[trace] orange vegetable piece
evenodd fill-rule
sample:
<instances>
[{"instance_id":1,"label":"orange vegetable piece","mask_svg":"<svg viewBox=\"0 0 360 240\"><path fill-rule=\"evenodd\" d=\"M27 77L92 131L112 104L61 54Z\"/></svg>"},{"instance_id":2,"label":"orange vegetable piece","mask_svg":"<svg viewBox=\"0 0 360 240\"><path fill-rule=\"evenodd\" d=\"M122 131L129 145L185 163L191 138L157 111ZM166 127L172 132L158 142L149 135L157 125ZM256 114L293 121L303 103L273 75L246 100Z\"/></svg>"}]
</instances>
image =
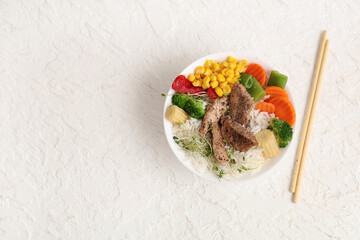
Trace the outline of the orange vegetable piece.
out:
<instances>
[{"instance_id":1,"label":"orange vegetable piece","mask_svg":"<svg viewBox=\"0 0 360 240\"><path fill-rule=\"evenodd\" d=\"M249 74L253 76L260 84L262 86L264 86L266 81L266 75L265 71L259 64L253 63L246 68L245 74Z\"/></svg>"},{"instance_id":2,"label":"orange vegetable piece","mask_svg":"<svg viewBox=\"0 0 360 240\"><path fill-rule=\"evenodd\" d=\"M270 95L272 97L283 97L287 99L288 99L288 95L285 90L279 87L275 86L269 86L264 89L266 93L266 95Z\"/></svg>"},{"instance_id":3,"label":"orange vegetable piece","mask_svg":"<svg viewBox=\"0 0 360 240\"><path fill-rule=\"evenodd\" d=\"M287 121L292 127L295 123L296 119L296 114L293 106L290 101L286 98L282 97L274 97L267 101L275 106L275 115L281 120Z\"/></svg>"},{"instance_id":4,"label":"orange vegetable piece","mask_svg":"<svg viewBox=\"0 0 360 240\"><path fill-rule=\"evenodd\" d=\"M270 95L270 97L263 100L264 102L268 102L275 97L271 97Z\"/></svg>"},{"instance_id":5,"label":"orange vegetable piece","mask_svg":"<svg viewBox=\"0 0 360 240\"><path fill-rule=\"evenodd\" d=\"M261 102L256 105L256 110L260 110L260 112L264 112L273 113L275 112L275 105L273 105L272 103L262 102Z\"/></svg>"}]
</instances>

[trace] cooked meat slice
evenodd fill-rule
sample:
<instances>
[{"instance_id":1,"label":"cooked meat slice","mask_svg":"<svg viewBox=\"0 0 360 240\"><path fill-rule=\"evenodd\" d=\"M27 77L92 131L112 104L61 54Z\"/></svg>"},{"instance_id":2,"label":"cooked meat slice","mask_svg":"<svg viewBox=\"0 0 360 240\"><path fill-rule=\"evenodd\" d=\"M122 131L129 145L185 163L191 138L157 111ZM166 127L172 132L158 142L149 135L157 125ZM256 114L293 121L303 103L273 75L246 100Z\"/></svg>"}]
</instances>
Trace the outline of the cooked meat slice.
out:
<instances>
[{"instance_id":1,"label":"cooked meat slice","mask_svg":"<svg viewBox=\"0 0 360 240\"><path fill-rule=\"evenodd\" d=\"M239 151L244 152L248 150L252 147L258 145L258 143L253 133L248 130L238 123L233 121L228 117L222 117L221 122L222 122L221 133L222 137L226 140L228 145Z\"/></svg>"},{"instance_id":2,"label":"cooked meat slice","mask_svg":"<svg viewBox=\"0 0 360 240\"><path fill-rule=\"evenodd\" d=\"M243 85L239 83L235 83L232 89L232 91L229 97L229 106L230 116L233 121L242 124L246 127L249 125L250 119L250 112L252 109L254 104L253 100Z\"/></svg>"},{"instance_id":3,"label":"cooked meat slice","mask_svg":"<svg viewBox=\"0 0 360 240\"><path fill-rule=\"evenodd\" d=\"M225 148L225 144L221 135L221 131L218 123L214 123L210 126L212 126L212 131L211 129L212 137L212 146L215 157L221 165L226 165L226 164L229 160L226 149Z\"/></svg>"},{"instance_id":4,"label":"cooked meat slice","mask_svg":"<svg viewBox=\"0 0 360 240\"><path fill-rule=\"evenodd\" d=\"M227 97L222 97L211 100L211 101L207 106L206 112L203 118L202 124L200 129L199 131L202 136L206 135L212 123L217 123L221 117L225 112L227 109Z\"/></svg>"}]
</instances>

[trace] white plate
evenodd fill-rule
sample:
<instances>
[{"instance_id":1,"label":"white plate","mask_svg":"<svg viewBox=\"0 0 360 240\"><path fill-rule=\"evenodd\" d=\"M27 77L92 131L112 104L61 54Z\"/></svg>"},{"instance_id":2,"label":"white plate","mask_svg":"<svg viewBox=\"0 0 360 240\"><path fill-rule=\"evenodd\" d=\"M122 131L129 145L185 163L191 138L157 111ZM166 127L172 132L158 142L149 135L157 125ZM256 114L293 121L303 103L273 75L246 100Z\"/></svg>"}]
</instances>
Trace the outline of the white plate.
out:
<instances>
[{"instance_id":1,"label":"white plate","mask_svg":"<svg viewBox=\"0 0 360 240\"><path fill-rule=\"evenodd\" d=\"M219 178L211 171L201 173L195 170L191 163L187 158L184 151L175 143L173 139L172 128L172 123L166 119L165 114L166 110L171 104L171 97L175 92L171 87L172 83L176 76L174 76L173 79L169 79L170 90L168 91L164 106L163 114L163 118L165 133L168 142L173 152L180 162L186 166L189 170L200 176L212 181L219 181ZM271 70L277 70L273 69L266 64L255 58L249 58L238 53L224 52L220 53L212 54L201 58L197 60L192 63L182 71L179 75L184 75L187 77L189 73L194 73L195 68L198 66L203 66L207 59L212 59L221 62L226 60L228 56L233 56L240 60L246 59L249 63L258 63L265 69L267 77L268 78L270 74ZM281 149L279 154L275 157L271 159L268 163L259 169L255 171L251 171L248 173L244 174L236 180L230 180L236 182L248 180L257 177L262 176L270 170L274 168L280 161L280 160L285 158L285 155L291 145L291 141L286 148ZM287 84L286 88L285 88L289 96L289 99L295 107L290 91ZM295 131L295 126L293 128Z\"/></svg>"}]
</instances>

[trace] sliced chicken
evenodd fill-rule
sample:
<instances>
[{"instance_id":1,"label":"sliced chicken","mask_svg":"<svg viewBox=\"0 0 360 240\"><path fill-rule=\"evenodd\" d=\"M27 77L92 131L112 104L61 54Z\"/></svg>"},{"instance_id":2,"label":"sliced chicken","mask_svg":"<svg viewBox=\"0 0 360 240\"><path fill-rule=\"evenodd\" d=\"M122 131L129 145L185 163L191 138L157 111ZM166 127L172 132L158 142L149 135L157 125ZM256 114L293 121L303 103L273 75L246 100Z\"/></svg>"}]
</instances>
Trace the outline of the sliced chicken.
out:
<instances>
[{"instance_id":1,"label":"sliced chicken","mask_svg":"<svg viewBox=\"0 0 360 240\"><path fill-rule=\"evenodd\" d=\"M221 129L221 135L226 141L228 145L233 147L234 149L243 152L247 152L245 151L249 150L251 147L259 145L255 137L255 135L240 124L227 117L223 116L221 120L222 124Z\"/></svg>"},{"instance_id":2,"label":"sliced chicken","mask_svg":"<svg viewBox=\"0 0 360 240\"><path fill-rule=\"evenodd\" d=\"M227 97L219 97L221 98L212 99L208 105L207 106L206 112L203 118L202 124L200 129L199 131L202 136L205 136L207 132L208 132L210 127L213 123L217 123L221 117L225 112L227 109Z\"/></svg>"},{"instance_id":3,"label":"sliced chicken","mask_svg":"<svg viewBox=\"0 0 360 240\"><path fill-rule=\"evenodd\" d=\"M246 127L250 126L249 125L250 119L250 112L253 108L254 104L253 100L243 85L239 83L235 83L232 89L232 91L229 97L229 106L230 116L233 122L236 122L243 125Z\"/></svg>"},{"instance_id":4,"label":"sliced chicken","mask_svg":"<svg viewBox=\"0 0 360 240\"><path fill-rule=\"evenodd\" d=\"M217 122L212 124L212 131L211 129L212 137L212 144L213 150L215 157L220 164L222 165L226 165L229 160L226 149L225 148L225 143L222 137L220 128L218 123Z\"/></svg>"}]
</instances>

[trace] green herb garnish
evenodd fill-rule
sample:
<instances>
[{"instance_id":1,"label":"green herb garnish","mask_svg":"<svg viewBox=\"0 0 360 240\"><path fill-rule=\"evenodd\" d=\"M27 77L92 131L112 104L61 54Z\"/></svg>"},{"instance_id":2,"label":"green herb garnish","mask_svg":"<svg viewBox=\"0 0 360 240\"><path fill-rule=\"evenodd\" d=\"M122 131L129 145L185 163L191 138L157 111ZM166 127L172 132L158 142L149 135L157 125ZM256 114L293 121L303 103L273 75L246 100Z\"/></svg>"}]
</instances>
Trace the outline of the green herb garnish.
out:
<instances>
[{"instance_id":1,"label":"green herb garnish","mask_svg":"<svg viewBox=\"0 0 360 240\"><path fill-rule=\"evenodd\" d=\"M242 169L246 171L251 170L250 168L247 168L243 166L241 166Z\"/></svg>"},{"instance_id":2,"label":"green herb garnish","mask_svg":"<svg viewBox=\"0 0 360 240\"><path fill-rule=\"evenodd\" d=\"M244 166L242 166L238 169L237 169L239 172L240 174L243 170L246 171L251 170L253 169L247 168Z\"/></svg>"},{"instance_id":3,"label":"green herb garnish","mask_svg":"<svg viewBox=\"0 0 360 240\"><path fill-rule=\"evenodd\" d=\"M222 178L225 173L222 169L219 173L218 177L221 178Z\"/></svg>"}]
</instances>

